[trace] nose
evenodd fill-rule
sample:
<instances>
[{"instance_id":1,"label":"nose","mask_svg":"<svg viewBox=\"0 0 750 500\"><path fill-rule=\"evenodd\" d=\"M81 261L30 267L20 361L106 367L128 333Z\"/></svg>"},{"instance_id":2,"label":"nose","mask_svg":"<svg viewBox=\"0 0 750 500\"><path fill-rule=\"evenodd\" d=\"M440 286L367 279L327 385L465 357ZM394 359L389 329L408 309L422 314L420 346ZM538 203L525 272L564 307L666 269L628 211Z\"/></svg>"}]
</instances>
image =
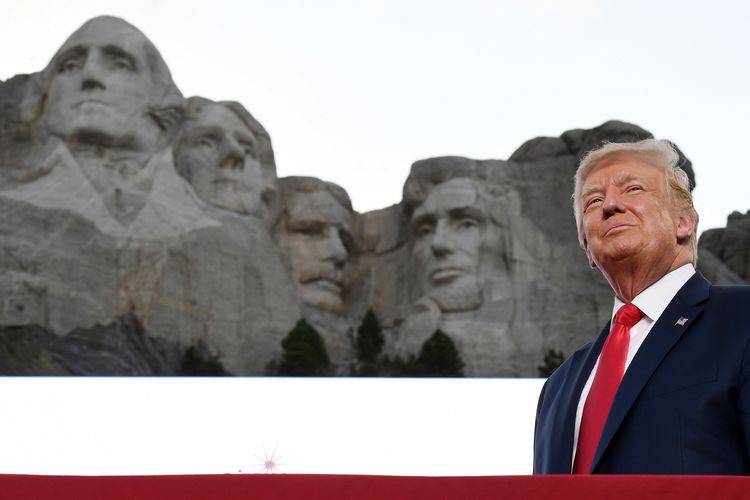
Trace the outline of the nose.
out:
<instances>
[{"instance_id":1,"label":"nose","mask_svg":"<svg viewBox=\"0 0 750 500\"><path fill-rule=\"evenodd\" d=\"M448 233L448 229L444 221L438 221L435 227L430 244L433 254L438 257L442 257L451 254L453 251L453 244Z\"/></svg>"},{"instance_id":2,"label":"nose","mask_svg":"<svg viewBox=\"0 0 750 500\"><path fill-rule=\"evenodd\" d=\"M223 137L220 152L220 166L223 168L230 168L236 170L242 169L244 165L244 150L242 146L235 138L228 134Z\"/></svg>"},{"instance_id":3,"label":"nose","mask_svg":"<svg viewBox=\"0 0 750 500\"><path fill-rule=\"evenodd\" d=\"M333 262L337 268L342 268L348 256L348 252L342 240L336 227L329 227L326 232L323 248L323 260Z\"/></svg>"},{"instance_id":4,"label":"nose","mask_svg":"<svg viewBox=\"0 0 750 500\"><path fill-rule=\"evenodd\" d=\"M82 69L81 74L81 91L103 90L106 89L102 72L101 62L99 57L94 51L90 51Z\"/></svg>"},{"instance_id":5,"label":"nose","mask_svg":"<svg viewBox=\"0 0 750 500\"><path fill-rule=\"evenodd\" d=\"M624 208L622 204L620 194L615 187L611 187L605 192L605 197L602 203L602 209L605 219L615 214L624 212Z\"/></svg>"}]
</instances>

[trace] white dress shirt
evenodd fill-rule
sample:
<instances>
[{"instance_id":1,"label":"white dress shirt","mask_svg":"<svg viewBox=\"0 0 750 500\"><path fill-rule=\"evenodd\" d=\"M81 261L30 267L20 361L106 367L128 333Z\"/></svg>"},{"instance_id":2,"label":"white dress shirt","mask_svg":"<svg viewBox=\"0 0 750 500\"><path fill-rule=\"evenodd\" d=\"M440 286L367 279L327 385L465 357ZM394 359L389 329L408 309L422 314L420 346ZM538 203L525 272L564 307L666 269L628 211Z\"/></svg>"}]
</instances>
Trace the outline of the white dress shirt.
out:
<instances>
[{"instance_id":1,"label":"white dress shirt","mask_svg":"<svg viewBox=\"0 0 750 500\"><path fill-rule=\"evenodd\" d=\"M632 360L654 324L683 285L696 273L692 264L686 264L667 274L637 295L631 302L644 313L643 318L630 329L630 341L625 366L626 372ZM598 358L581 393L577 408L575 423L572 464L575 458L584 404L591 388L599 363ZM612 325L614 325L614 318L617 312L625 303L615 296L612 317Z\"/></svg>"}]
</instances>

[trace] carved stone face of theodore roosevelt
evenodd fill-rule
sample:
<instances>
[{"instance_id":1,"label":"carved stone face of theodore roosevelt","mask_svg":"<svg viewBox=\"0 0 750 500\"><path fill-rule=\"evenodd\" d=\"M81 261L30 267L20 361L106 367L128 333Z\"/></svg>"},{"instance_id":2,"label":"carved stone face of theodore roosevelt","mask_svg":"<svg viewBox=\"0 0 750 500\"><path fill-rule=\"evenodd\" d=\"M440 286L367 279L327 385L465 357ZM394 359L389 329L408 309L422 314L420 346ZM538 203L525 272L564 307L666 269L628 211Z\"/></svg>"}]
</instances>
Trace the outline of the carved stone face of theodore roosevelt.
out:
<instances>
[{"instance_id":1,"label":"carved stone face of theodore roosevelt","mask_svg":"<svg viewBox=\"0 0 750 500\"><path fill-rule=\"evenodd\" d=\"M344 206L326 188L317 191L287 193L284 198L284 214L279 236L282 252L288 260L296 286L304 302L311 306L337 313L341 312L346 291L345 276L344 272L352 247L352 213L350 208Z\"/></svg>"}]
</instances>

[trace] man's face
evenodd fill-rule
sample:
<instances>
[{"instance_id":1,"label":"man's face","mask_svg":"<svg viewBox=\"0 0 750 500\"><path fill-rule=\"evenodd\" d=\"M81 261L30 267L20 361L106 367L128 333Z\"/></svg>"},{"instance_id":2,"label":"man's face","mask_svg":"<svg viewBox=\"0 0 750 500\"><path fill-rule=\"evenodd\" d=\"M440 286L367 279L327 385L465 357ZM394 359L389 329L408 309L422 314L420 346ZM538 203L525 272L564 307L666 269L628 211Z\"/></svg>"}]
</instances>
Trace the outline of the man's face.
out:
<instances>
[{"instance_id":1,"label":"man's face","mask_svg":"<svg viewBox=\"0 0 750 500\"><path fill-rule=\"evenodd\" d=\"M606 271L611 264L635 257L642 263L647 265L675 258L680 249L678 241L688 237L692 230L691 221L687 221L671 203L664 173L660 169L636 160L617 160L599 167L587 176L582 187L582 226L584 238L584 248L590 264Z\"/></svg>"},{"instance_id":2,"label":"man's face","mask_svg":"<svg viewBox=\"0 0 750 500\"><path fill-rule=\"evenodd\" d=\"M220 104L209 104L201 108L198 116L190 119L185 125L184 134L176 154L176 162L179 170L193 186L198 196L205 202L225 209L244 214L259 215L262 207L261 198L264 182L258 157L258 144L255 136L241 121L234 112Z\"/></svg>"},{"instance_id":3,"label":"man's face","mask_svg":"<svg viewBox=\"0 0 750 500\"><path fill-rule=\"evenodd\" d=\"M325 191L301 194L293 198L288 210L288 216L281 234L282 249L289 259L295 281L303 301L315 307L335 312L341 312L345 287L343 271L352 245L351 226L352 215L347 209L338 203L332 195Z\"/></svg>"},{"instance_id":4,"label":"man's face","mask_svg":"<svg viewBox=\"0 0 750 500\"><path fill-rule=\"evenodd\" d=\"M115 19L102 19L85 26L69 40L63 50L52 63L54 72L48 91L44 112L46 123L51 132L68 140L75 139L102 141L136 149L147 149L151 144L139 144L140 137L146 128L151 133L155 125L146 115L153 86L144 48L145 39L143 35Z\"/></svg>"},{"instance_id":5,"label":"man's face","mask_svg":"<svg viewBox=\"0 0 750 500\"><path fill-rule=\"evenodd\" d=\"M482 241L487 221L487 216L475 183L468 179L455 179L437 186L414 212L411 220L412 236L412 255L422 294L431 296L439 302L444 310L474 308L478 306L478 273L481 256ZM471 294L477 295L474 299L467 302Z\"/></svg>"}]
</instances>

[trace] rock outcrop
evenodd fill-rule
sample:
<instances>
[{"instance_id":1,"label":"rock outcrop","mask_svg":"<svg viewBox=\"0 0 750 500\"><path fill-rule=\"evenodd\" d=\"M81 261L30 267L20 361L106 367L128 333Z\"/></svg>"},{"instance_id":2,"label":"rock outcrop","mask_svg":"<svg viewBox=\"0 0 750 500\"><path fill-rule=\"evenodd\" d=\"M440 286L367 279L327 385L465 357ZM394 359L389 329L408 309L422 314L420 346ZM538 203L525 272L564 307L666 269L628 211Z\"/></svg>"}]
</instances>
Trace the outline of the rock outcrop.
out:
<instances>
[{"instance_id":1,"label":"rock outcrop","mask_svg":"<svg viewBox=\"0 0 750 500\"><path fill-rule=\"evenodd\" d=\"M535 376L547 353L570 353L597 332L611 315L611 291L599 272L590 269L578 244L570 200L573 174L582 154L603 142L648 139L652 134L635 125L616 121L528 141L506 160L476 160L459 157L429 158L413 164L399 204L364 214L355 213L346 191L334 184L310 177L278 178L270 134L240 103L182 96L159 52L140 30L117 18L99 17L87 22L66 41L45 70L0 82L0 372L7 374L124 375L213 374L262 375L281 358L283 338L303 318L324 340L334 375L350 375L356 364L356 330L369 307L382 322L386 354L393 366L415 354L438 329L454 342L468 376ZM708 231L701 240L701 269L719 283L750 281L750 215L732 214L727 229ZM682 154L681 163L695 186L692 164Z\"/></svg>"},{"instance_id":2,"label":"rock outcrop","mask_svg":"<svg viewBox=\"0 0 750 500\"><path fill-rule=\"evenodd\" d=\"M706 254L706 258L712 262L716 259L726 266L724 273L728 277L724 280L730 283L745 283L750 284L750 210L744 214L737 212L731 213L727 219L727 226L723 228L706 230L701 236L699 242L699 249Z\"/></svg>"}]
</instances>

